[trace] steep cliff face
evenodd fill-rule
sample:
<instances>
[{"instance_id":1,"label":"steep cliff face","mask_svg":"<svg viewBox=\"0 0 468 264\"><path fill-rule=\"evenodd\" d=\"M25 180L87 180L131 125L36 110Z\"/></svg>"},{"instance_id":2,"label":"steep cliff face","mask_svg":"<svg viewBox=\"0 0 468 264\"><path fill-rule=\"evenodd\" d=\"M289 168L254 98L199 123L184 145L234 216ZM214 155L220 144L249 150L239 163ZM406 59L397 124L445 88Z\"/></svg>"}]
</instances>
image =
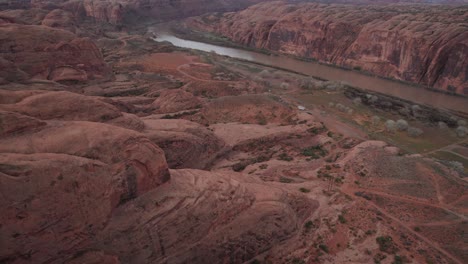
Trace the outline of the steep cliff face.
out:
<instances>
[{"instance_id":1,"label":"steep cliff face","mask_svg":"<svg viewBox=\"0 0 468 264\"><path fill-rule=\"evenodd\" d=\"M435 6L405 5L367 6L312 4L286 4L282 2L259 3L243 11L221 15L209 15L202 17L188 19L187 24L192 27L224 35L237 42L248 46L276 51L297 56L316 59L320 61L367 71L380 75L443 89L462 94L468 94L468 21L468 6Z\"/></svg>"},{"instance_id":2,"label":"steep cliff face","mask_svg":"<svg viewBox=\"0 0 468 264\"><path fill-rule=\"evenodd\" d=\"M98 20L118 24L123 23L124 20L130 20L145 18L151 18L162 21L181 18L203 14L209 12L224 12L238 10L260 2L269 0L173 0L81 0L83 1L71 0L66 1L60 0L31 0L31 6L38 8L56 8L60 7L79 15L83 15L94 18Z\"/></svg>"}]
</instances>

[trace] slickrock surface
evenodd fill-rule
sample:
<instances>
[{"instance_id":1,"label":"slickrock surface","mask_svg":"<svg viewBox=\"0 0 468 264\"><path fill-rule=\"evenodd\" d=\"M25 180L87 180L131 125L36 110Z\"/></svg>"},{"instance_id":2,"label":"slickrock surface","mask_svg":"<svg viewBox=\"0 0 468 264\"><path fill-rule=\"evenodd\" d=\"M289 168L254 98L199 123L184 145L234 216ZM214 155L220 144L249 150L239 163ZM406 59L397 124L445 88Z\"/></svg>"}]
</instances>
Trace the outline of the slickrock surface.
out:
<instances>
[{"instance_id":1,"label":"slickrock surface","mask_svg":"<svg viewBox=\"0 0 468 264\"><path fill-rule=\"evenodd\" d=\"M442 142L428 130L418 138L409 138L405 132L386 132L381 121L371 135L387 140L389 136L407 140L401 146L415 144L423 150L407 153L382 141L369 140L371 117L363 112L367 107L377 115L402 115L412 126L435 128L434 120L421 121L429 107L401 105L396 101L355 90L342 91L347 85L320 81L312 78L210 53L191 52L152 40L143 28L123 29L98 20L119 21L119 12L128 6L108 5L109 1L51 1L33 0L34 9L0 11L0 263L11 264L45 263L97 264L142 263L365 263L401 261L419 263L467 263L466 244L468 185L459 165L432 158L427 153L441 149L461 158L468 153L468 146L455 136L453 127L443 131ZM89 24L83 4L92 5L97 20ZM198 7L192 12L206 12L208 2L194 1L187 8ZM315 96L313 103L300 107L295 97ZM456 115L449 127L464 123ZM230 6L235 1L216 1ZM175 9L189 1L174 3Z\"/></svg>"}]
</instances>

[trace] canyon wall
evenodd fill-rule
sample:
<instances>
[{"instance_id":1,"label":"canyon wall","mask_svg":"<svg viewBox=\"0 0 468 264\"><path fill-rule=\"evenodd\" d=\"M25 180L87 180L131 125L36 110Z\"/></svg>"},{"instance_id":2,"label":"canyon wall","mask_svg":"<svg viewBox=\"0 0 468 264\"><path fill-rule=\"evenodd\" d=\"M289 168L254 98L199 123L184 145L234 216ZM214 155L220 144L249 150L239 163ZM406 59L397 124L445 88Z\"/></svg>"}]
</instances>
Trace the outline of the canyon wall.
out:
<instances>
[{"instance_id":1,"label":"canyon wall","mask_svg":"<svg viewBox=\"0 0 468 264\"><path fill-rule=\"evenodd\" d=\"M461 94L468 94L468 6L418 5L368 5L364 6L333 4L321 4L313 3L287 4L283 2L269 2L252 6L239 12L209 15L188 19L187 23L190 27L223 35L234 41L250 47L275 51L300 57L315 59L324 62L370 72L379 75L442 89Z\"/></svg>"},{"instance_id":2,"label":"canyon wall","mask_svg":"<svg viewBox=\"0 0 468 264\"><path fill-rule=\"evenodd\" d=\"M62 8L72 12L78 15L95 18L96 20L108 22L115 24L122 24L148 18L161 21L165 21L173 19L184 18L190 16L200 15L209 12L224 12L238 10L245 8L249 6L267 0L171 0L81 0L83 1L71 0L66 1L58 0L31 0L31 6L38 8Z\"/></svg>"}]
</instances>

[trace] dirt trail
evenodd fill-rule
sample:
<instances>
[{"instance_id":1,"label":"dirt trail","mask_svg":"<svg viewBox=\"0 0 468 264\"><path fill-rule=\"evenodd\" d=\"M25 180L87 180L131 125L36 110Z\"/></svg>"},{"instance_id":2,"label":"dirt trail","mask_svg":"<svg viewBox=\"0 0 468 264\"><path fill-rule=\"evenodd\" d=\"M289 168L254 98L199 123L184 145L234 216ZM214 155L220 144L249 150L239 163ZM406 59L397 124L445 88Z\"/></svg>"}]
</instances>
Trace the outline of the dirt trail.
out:
<instances>
[{"instance_id":1,"label":"dirt trail","mask_svg":"<svg viewBox=\"0 0 468 264\"><path fill-rule=\"evenodd\" d=\"M451 221L443 221L425 224L423 224L428 226L432 225L450 225L459 222L467 221L468 220L467 216L454 212L448 209L442 204L434 204L430 202L425 201L415 200L401 196L397 196L386 193L363 188L356 188L349 185L351 184L345 184L341 189L342 192L353 197L355 192L364 192L378 195L390 198L390 199L403 201L441 209L454 215L460 218L459 220ZM410 224L404 223L390 213L386 211L381 207L372 202L368 201L366 203L376 209L387 217L391 219L407 230L409 232L443 254L456 263L461 264L463 263L455 257L437 244L428 238L417 232L413 230L413 226Z\"/></svg>"}]
</instances>

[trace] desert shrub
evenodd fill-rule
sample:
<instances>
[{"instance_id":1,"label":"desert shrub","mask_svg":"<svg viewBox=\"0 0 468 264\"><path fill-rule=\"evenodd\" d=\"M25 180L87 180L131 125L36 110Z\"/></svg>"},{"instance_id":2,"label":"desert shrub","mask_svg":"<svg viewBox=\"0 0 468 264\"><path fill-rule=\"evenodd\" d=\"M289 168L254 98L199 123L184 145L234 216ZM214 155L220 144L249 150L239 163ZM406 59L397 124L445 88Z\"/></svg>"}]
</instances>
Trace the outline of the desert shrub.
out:
<instances>
[{"instance_id":1,"label":"desert shrub","mask_svg":"<svg viewBox=\"0 0 468 264\"><path fill-rule=\"evenodd\" d=\"M421 107L418 105L412 105L411 107L413 114L417 114L420 110L421 112Z\"/></svg>"},{"instance_id":2,"label":"desert shrub","mask_svg":"<svg viewBox=\"0 0 468 264\"><path fill-rule=\"evenodd\" d=\"M347 108L347 113L349 114L353 114L354 112L354 110L350 108Z\"/></svg>"},{"instance_id":3,"label":"desert shrub","mask_svg":"<svg viewBox=\"0 0 468 264\"><path fill-rule=\"evenodd\" d=\"M289 84L285 82L283 82L280 84L280 88L285 90L289 88Z\"/></svg>"},{"instance_id":4,"label":"desert shrub","mask_svg":"<svg viewBox=\"0 0 468 264\"><path fill-rule=\"evenodd\" d=\"M339 222L343 224L345 224L347 221L344 216L345 215L340 214L338 217Z\"/></svg>"},{"instance_id":5,"label":"desert shrub","mask_svg":"<svg viewBox=\"0 0 468 264\"><path fill-rule=\"evenodd\" d=\"M396 126L399 131L406 131L408 129L408 125L407 121L403 120L404 119L399 119L398 121L397 119Z\"/></svg>"},{"instance_id":6,"label":"desert shrub","mask_svg":"<svg viewBox=\"0 0 468 264\"><path fill-rule=\"evenodd\" d=\"M411 112L411 110L409 108L405 107L403 108L402 108L399 110L398 111L400 115L405 116L410 116Z\"/></svg>"},{"instance_id":7,"label":"desert shrub","mask_svg":"<svg viewBox=\"0 0 468 264\"><path fill-rule=\"evenodd\" d=\"M309 193L310 191L311 190L303 187L302 187L298 190L301 192L305 193Z\"/></svg>"},{"instance_id":8,"label":"desert shrub","mask_svg":"<svg viewBox=\"0 0 468 264\"><path fill-rule=\"evenodd\" d=\"M263 79L261 77L257 76L256 75L253 79L253 81L255 81L257 83L263 83Z\"/></svg>"},{"instance_id":9,"label":"desert shrub","mask_svg":"<svg viewBox=\"0 0 468 264\"><path fill-rule=\"evenodd\" d=\"M394 258L394 262L393 260L392 264L397 264L410 263L409 259L405 256L403 256L395 255Z\"/></svg>"},{"instance_id":10,"label":"desert shrub","mask_svg":"<svg viewBox=\"0 0 468 264\"><path fill-rule=\"evenodd\" d=\"M294 264L304 264L307 263L303 260L298 258L294 258L291 263Z\"/></svg>"},{"instance_id":11,"label":"desert shrub","mask_svg":"<svg viewBox=\"0 0 468 264\"><path fill-rule=\"evenodd\" d=\"M258 167L263 170L263 169L267 169L268 167L268 165L266 164L262 164Z\"/></svg>"},{"instance_id":12,"label":"desert shrub","mask_svg":"<svg viewBox=\"0 0 468 264\"><path fill-rule=\"evenodd\" d=\"M343 105L340 103L336 104L335 106L338 110L342 112L346 112L347 111L347 107Z\"/></svg>"},{"instance_id":13,"label":"desert shrub","mask_svg":"<svg viewBox=\"0 0 468 264\"><path fill-rule=\"evenodd\" d=\"M468 133L468 128L467 128L463 126L460 126L456 128L456 132L457 136L462 138L466 136Z\"/></svg>"},{"instance_id":14,"label":"desert shrub","mask_svg":"<svg viewBox=\"0 0 468 264\"><path fill-rule=\"evenodd\" d=\"M316 88L316 84L314 79L310 78L304 78L306 79L302 79L300 83L300 88L302 89L309 90L314 89Z\"/></svg>"},{"instance_id":15,"label":"desert shrub","mask_svg":"<svg viewBox=\"0 0 468 264\"><path fill-rule=\"evenodd\" d=\"M370 104L371 103L376 103L379 99L380 98L374 95L369 99Z\"/></svg>"},{"instance_id":16,"label":"desert shrub","mask_svg":"<svg viewBox=\"0 0 468 264\"><path fill-rule=\"evenodd\" d=\"M373 116L371 119L371 121L372 125L376 126L376 125L380 124L381 119L380 118L379 116Z\"/></svg>"},{"instance_id":17,"label":"desert shrub","mask_svg":"<svg viewBox=\"0 0 468 264\"><path fill-rule=\"evenodd\" d=\"M267 125L267 123L268 123L266 118L263 114L259 113L256 115L257 123L257 124L262 125Z\"/></svg>"},{"instance_id":18,"label":"desert shrub","mask_svg":"<svg viewBox=\"0 0 468 264\"><path fill-rule=\"evenodd\" d=\"M375 264L380 264L382 260L386 259L387 257L387 256L379 252L379 253L376 254L373 259Z\"/></svg>"},{"instance_id":19,"label":"desert shrub","mask_svg":"<svg viewBox=\"0 0 468 264\"><path fill-rule=\"evenodd\" d=\"M329 251L328 247L324 244L321 244L317 247L320 247L318 248L327 253L329 252Z\"/></svg>"},{"instance_id":20,"label":"desert shrub","mask_svg":"<svg viewBox=\"0 0 468 264\"><path fill-rule=\"evenodd\" d=\"M438 122L438 128L441 129L447 129L448 127L448 125L444 122Z\"/></svg>"},{"instance_id":21,"label":"desert shrub","mask_svg":"<svg viewBox=\"0 0 468 264\"><path fill-rule=\"evenodd\" d=\"M395 121L391 120L387 120L385 123L386 130L390 132L395 132L396 130L396 125Z\"/></svg>"},{"instance_id":22,"label":"desert shrub","mask_svg":"<svg viewBox=\"0 0 468 264\"><path fill-rule=\"evenodd\" d=\"M314 225L312 221L310 220L308 221L304 224L304 227L307 231L311 229Z\"/></svg>"},{"instance_id":23,"label":"desert shrub","mask_svg":"<svg viewBox=\"0 0 468 264\"><path fill-rule=\"evenodd\" d=\"M287 161L291 161L294 159L291 157L286 153L282 153L280 154L278 159L280 160Z\"/></svg>"},{"instance_id":24,"label":"desert shrub","mask_svg":"<svg viewBox=\"0 0 468 264\"><path fill-rule=\"evenodd\" d=\"M269 77L271 74L268 70L264 70L260 72L259 75L263 78Z\"/></svg>"},{"instance_id":25,"label":"desert shrub","mask_svg":"<svg viewBox=\"0 0 468 264\"><path fill-rule=\"evenodd\" d=\"M314 127L307 130L307 132L312 133L310 134L316 135L321 133L327 130L327 128L323 126L321 127Z\"/></svg>"},{"instance_id":26,"label":"desert shrub","mask_svg":"<svg viewBox=\"0 0 468 264\"><path fill-rule=\"evenodd\" d=\"M396 252L396 248L393 242L393 240L391 236L381 236L376 238L376 241L379 246L379 250L383 252L389 253L391 254Z\"/></svg>"},{"instance_id":27,"label":"desert shrub","mask_svg":"<svg viewBox=\"0 0 468 264\"><path fill-rule=\"evenodd\" d=\"M331 102L329 102L328 105L330 107L334 107L335 105L335 103Z\"/></svg>"},{"instance_id":28,"label":"desert shrub","mask_svg":"<svg viewBox=\"0 0 468 264\"><path fill-rule=\"evenodd\" d=\"M423 134L423 130L420 129L415 127L409 127L407 130L408 135L412 137L417 137Z\"/></svg>"},{"instance_id":29,"label":"desert shrub","mask_svg":"<svg viewBox=\"0 0 468 264\"><path fill-rule=\"evenodd\" d=\"M313 146L311 147L310 147L302 149L302 155L310 157L314 159L318 159L327 155L328 153L327 151L320 146Z\"/></svg>"},{"instance_id":30,"label":"desert shrub","mask_svg":"<svg viewBox=\"0 0 468 264\"><path fill-rule=\"evenodd\" d=\"M467 124L468 123L464 120L458 120L457 122L458 126L466 126Z\"/></svg>"},{"instance_id":31,"label":"desert shrub","mask_svg":"<svg viewBox=\"0 0 468 264\"><path fill-rule=\"evenodd\" d=\"M460 173L463 173L465 168L464 167L463 163L456 161L451 161L449 162L448 163L449 167L453 168L456 171Z\"/></svg>"},{"instance_id":32,"label":"desert shrub","mask_svg":"<svg viewBox=\"0 0 468 264\"><path fill-rule=\"evenodd\" d=\"M293 180L289 178L285 177L280 177L280 182L283 183L289 183L293 182Z\"/></svg>"},{"instance_id":33,"label":"desert shrub","mask_svg":"<svg viewBox=\"0 0 468 264\"><path fill-rule=\"evenodd\" d=\"M360 97L356 97L358 98L353 99L353 104L358 105L362 103L362 99Z\"/></svg>"},{"instance_id":34,"label":"desert shrub","mask_svg":"<svg viewBox=\"0 0 468 264\"><path fill-rule=\"evenodd\" d=\"M243 171L249 164L245 162L241 162L234 164L232 167L233 170L237 172Z\"/></svg>"}]
</instances>

